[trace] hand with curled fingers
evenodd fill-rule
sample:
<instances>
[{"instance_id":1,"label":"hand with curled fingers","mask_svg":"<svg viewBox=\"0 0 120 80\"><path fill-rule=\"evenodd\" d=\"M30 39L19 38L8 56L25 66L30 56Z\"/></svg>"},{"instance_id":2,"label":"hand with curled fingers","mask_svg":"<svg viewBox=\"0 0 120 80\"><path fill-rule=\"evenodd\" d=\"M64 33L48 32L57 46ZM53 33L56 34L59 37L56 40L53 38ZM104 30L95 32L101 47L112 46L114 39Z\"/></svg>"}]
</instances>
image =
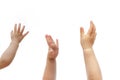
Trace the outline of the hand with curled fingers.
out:
<instances>
[{"instance_id":1,"label":"hand with curled fingers","mask_svg":"<svg viewBox=\"0 0 120 80\"><path fill-rule=\"evenodd\" d=\"M84 29L82 26L80 29L80 42L83 49L88 49L92 48L93 45L96 37L96 29L94 24L91 20L90 23L90 27L87 33L88 34L85 34Z\"/></svg>"},{"instance_id":2,"label":"hand with curled fingers","mask_svg":"<svg viewBox=\"0 0 120 80\"><path fill-rule=\"evenodd\" d=\"M52 60L56 59L56 58L58 55L59 47L57 38L55 43L54 41L51 36L52 35L46 35L45 37L49 48L48 49L48 59Z\"/></svg>"}]
</instances>

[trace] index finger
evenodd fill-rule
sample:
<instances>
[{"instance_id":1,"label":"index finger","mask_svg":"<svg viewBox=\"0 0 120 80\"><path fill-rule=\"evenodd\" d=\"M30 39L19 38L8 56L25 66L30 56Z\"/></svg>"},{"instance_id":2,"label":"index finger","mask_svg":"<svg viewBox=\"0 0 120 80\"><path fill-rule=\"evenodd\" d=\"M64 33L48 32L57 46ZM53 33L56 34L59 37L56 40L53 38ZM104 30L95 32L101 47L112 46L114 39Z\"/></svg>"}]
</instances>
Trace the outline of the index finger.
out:
<instances>
[{"instance_id":1,"label":"index finger","mask_svg":"<svg viewBox=\"0 0 120 80\"><path fill-rule=\"evenodd\" d=\"M92 21L90 21L90 27L87 33L89 35L91 35L93 33L94 29L94 25Z\"/></svg>"}]
</instances>

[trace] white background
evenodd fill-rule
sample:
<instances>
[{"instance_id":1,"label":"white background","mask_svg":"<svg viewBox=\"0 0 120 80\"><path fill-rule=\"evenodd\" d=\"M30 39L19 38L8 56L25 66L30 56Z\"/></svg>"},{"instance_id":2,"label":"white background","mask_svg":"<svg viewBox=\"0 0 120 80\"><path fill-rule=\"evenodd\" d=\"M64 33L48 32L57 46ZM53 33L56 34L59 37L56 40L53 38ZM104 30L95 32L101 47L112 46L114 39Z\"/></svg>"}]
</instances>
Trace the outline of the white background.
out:
<instances>
[{"instance_id":1,"label":"white background","mask_svg":"<svg viewBox=\"0 0 120 80\"><path fill-rule=\"evenodd\" d=\"M48 47L46 43L45 37L45 34L50 34L55 39L59 39L59 46L60 48L59 55L57 58L57 80L86 80L86 74L83 56L82 50L80 44L79 30L80 26L84 27L86 32L88 29L90 20L91 20L95 23L97 31L97 35L96 40L94 46L95 53L101 68L103 77L103 80L120 80L120 73L119 75L120 69L120 62L119 64L120 58L120 46L119 48L120 42L120 35L119 37L120 31L120 9L119 0L0 0L0 56L8 46L11 40L10 37L10 33L13 28L15 23L21 23L26 26L25 31L29 31L30 32L24 39L20 44L18 51L14 60L10 66L1 70L0 71L0 80L42 80L42 78L45 66Z\"/></svg>"}]
</instances>

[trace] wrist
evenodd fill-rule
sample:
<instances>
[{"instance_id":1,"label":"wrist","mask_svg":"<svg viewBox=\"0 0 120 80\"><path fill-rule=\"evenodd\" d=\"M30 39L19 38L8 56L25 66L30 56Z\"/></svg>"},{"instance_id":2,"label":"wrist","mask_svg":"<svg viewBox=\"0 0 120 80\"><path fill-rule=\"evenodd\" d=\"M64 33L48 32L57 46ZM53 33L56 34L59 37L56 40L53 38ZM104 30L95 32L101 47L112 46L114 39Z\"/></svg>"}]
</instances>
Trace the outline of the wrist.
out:
<instances>
[{"instance_id":1,"label":"wrist","mask_svg":"<svg viewBox=\"0 0 120 80\"><path fill-rule=\"evenodd\" d=\"M83 51L92 51L94 49L92 48L83 48Z\"/></svg>"},{"instance_id":2,"label":"wrist","mask_svg":"<svg viewBox=\"0 0 120 80\"><path fill-rule=\"evenodd\" d=\"M13 41L12 39L11 44L18 45L19 45L19 42L18 42L14 40Z\"/></svg>"},{"instance_id":3,"label":"wrist","mask_svg":"<svg viewBox=\"0 0 120 80\"><path fill-rule=\"evenodd\" d=\"M47 60L48 62L52 62L52 63L56 61L56 59L52 59L48 58Z\"/></svg>"}]
</instances>

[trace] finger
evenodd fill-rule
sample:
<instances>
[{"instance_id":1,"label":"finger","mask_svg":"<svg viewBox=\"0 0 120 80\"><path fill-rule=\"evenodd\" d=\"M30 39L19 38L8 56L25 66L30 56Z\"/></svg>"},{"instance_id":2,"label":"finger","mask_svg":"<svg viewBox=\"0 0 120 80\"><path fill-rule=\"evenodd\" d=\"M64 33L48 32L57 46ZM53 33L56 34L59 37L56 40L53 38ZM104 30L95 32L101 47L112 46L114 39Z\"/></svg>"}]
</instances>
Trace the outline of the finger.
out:
<instances>
[{"instance_id":1,"label":"finger","mask_svg":"<svg viewBox=\"0 0 120 80\"><path fill-rule=\"evenodd\" d=\"M21 23L19 23L18 28L18 33L20 33L21 25Z\"/></svg>"},{"instance_id":2,"label":"finger","mask_svg":"<svg viewBox=\"0 0 120 80\"><path fill-rule=\"evenodd\" d=\"M22 30L19 32L22 34L25 28L25 26L23 26Z\"/></svg>"},{"instance_id":3,"label":"finger","mask_svg":"<svg viewBox=\"0 0 120 80\"><path fill-rule=\"evenodd\" d=\"M56 38L56 44L53 40L52 44L51 42L49 47L53 49L54 50L58 50L59 48L58 38L57 40Z\"/></svg>"},{"instance_id":4,"label":"finger","mask_svg":"<svg viewBox=\"0 0 120 80\"><path fill-rule=\"evenodd\" d=\"M50 47L56 49L56 45L51 35L49 35L50 39L50 43L49 41L50 44Z\"/></svg>"},{"instance_id":5,"label":"finger","mask_svg":"<svg viewBox=\"0 0 120 80\"><path fill-rule=\"evenodd\" d=\"M93 24L91 20L90 22L90 27L87 34L90 35L92 34L93 28Z\"/></svg>"},{"instance_id":6,"label":"finger","mask_svg":"<svg viewBox=\"0 0 120 80\"><path fill-rule=\"evenodd\" d=\"M46 40L49 47L49 35L45 35Z\"/></svg>"},{"instance_id":7,"label":"finger","mask_svg":"<svg viewBox=\"0 0 120 80\"><path fill-rule=\"evenodd\" d=\"M49 35L44 36L46 37L46 40L49 47L51 47L51 44L54 44L54 42L51 36Z\"/></svg>"},{"instance_id":8,"label":"finger","mask_svg":"<svg viewBox=\"0 0 120 80\"><path fill-rule=\"evenodd\" d=\"M46 35L46 38L49 43L53 43L54 42L51 36L50 35Z\"/></svg>"},{"instance_id":9,"label":"finger","mask_svg":"<svg viewBox=\"0 0 120 80\"><path fill-rule=\"evenodd\" d=\"M93 30L92 33L96 33L96 28L93 22L91 22L91 26L93 26Z\"/></svg>"},{"instance_id":10,"label":"finger","mask_svg":"<svg viewBox=\"0 0 120 80\"><path fill-rule=\"evenodd\" d=\"M28 30L27 32L23 34L23 39L29 32Z\"/></svg>"},{"instance_id":11,"label":"finger","mask_svg":"<svg viewBox=\"0 0 120 80\"><path fill-rule=\"evenodd\" d=\"M59 43L57 38L56 40L56 45L58 49L59 47Z\"/></svg>"},{"instance_id":12,"label":"finger","mask_svg":"<svg viewBox=\"0 0 120 80\"><path fill-rule=\"evenodd\" d=\"M84 34L84 28L82 27L80 27L80 36L82 37Z\"/></svg>"},{"instance_id":13,"label":"finger","mask_svg":"<svg viewBox=\"0 0 120 80\"><path fill-rule=\"evenodd\" d=\"M55 43L51 35L49 35L49 36L51 43Z\"/></svg>"},{"instance_id":14,"label":"finger","mask_svg":"<svg viewBox=\"0 0 120 80\"><path fill-rule=\"evenodd\" d=\"M17 24L15 24L14 27L14 31L16 34L17 28Z\"/></svg>"}]
</instances>

